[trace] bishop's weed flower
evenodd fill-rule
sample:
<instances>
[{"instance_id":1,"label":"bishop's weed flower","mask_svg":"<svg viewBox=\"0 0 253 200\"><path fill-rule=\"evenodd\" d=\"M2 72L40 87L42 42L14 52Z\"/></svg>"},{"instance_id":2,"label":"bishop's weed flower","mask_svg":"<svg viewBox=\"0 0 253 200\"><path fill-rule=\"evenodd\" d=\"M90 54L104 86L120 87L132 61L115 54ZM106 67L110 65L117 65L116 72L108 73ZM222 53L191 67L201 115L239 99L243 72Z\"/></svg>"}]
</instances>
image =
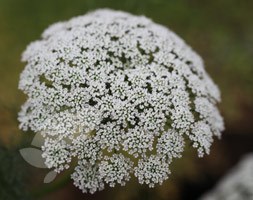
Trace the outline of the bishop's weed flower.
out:
<instances>
[{"instance_id":1,"label":"bishop's weed flower","mask_svg":"<svg viewBox=\"0 0 253 200\"><path fill-rule=\"evenodd\" d=\"M103 188L107 184L112 187L116 184L124 185L130 178L131 174L137 177L140 183L144 183L152 187L156 184L161 183L168 178L170 173L169 166L173 159L181 157L185 144L185 140L190 140L200 157L209 152L214 136L220 137L221 132L224 128L223 121L216 106L220 99L219 90L205 71L202 59L174 33L169 29L155 23L143 16L135 16L124 12L102 9L72 19L68 21L54 24L44 31L40 40L31 43L23 54L22 60L26 62L26 66L20 77L19 87L28 97L19 114L20 128L42 134L45 140L42 150L46 165L58 172L68 168L75 158L78 162L72 176L75 185L83 191L92 193Z\"/></svg>"},{"instance_id":2,"label":"bishop's weed flower","mask_svg":"<svg viewBox=\"0 0 253 200\"><path fill-rule=\"evenodd\" d=\"M235 167L224 177L219 182L213 189L200 198L200 200L252 200L253 198L253 155L252 153L243 157L236 167Z\"/></svg>"}]
</instances>

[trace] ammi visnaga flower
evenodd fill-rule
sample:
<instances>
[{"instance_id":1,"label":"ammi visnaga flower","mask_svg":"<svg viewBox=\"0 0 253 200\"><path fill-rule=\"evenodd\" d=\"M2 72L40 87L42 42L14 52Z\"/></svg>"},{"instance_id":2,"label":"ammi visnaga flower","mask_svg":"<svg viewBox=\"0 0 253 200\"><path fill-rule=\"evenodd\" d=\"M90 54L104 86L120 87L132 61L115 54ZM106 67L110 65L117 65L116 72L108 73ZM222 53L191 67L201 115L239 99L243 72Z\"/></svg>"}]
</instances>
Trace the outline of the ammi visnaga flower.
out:
<instances>
[{"instance_id":1,"label":"ammi visnaga flower","mask_svg":"<svg viewBox=\"0 0 253 200\"><path fill-rule=\"evenodd\" d=\"M46 165L58 172L68 168L74 159L78 161L72 176L75 185L83 191L93 193L98 190L102 190L106 184L112 187L116 184L124 185L133 174L141 184L147 184L151 187L168 179L170 173L169 166L173 159L181 157L187 139L192 142L193 147L197 149L199 157L209 153L214 136L220 137L221 132L224 128L223 121L216 106L220 99L219 90L205 71L202 59L174 33L169 29L155 23L143 16L135 16L124 12L102 9L72 19L68 21L54 24L44 31L41 39L30 44L23 54L22 60L26 62L26 66L20 77L19 87L28 97L19 114L20 128L42 134L45 140L42 150Z\"/></svg>"}]
</instances>

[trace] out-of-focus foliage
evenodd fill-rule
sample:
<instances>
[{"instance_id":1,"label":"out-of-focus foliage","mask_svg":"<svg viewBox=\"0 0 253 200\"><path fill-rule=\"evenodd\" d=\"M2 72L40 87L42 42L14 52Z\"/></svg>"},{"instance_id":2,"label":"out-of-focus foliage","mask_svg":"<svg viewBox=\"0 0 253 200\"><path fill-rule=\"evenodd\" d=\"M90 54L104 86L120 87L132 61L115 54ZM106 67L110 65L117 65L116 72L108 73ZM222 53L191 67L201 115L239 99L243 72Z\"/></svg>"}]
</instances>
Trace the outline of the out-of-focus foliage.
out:
<instances>
[{"instance_id":1,"label":"out-of-focus foliage","mask_svg":"<svg viewBox=\"0 0 253 200\"><path fill-rule=\"evenodd\" d=\"M17 150L12 150L2 147L0 147L0 164L1 162L0 169L0 199L3 200L27 200L29 199L25 186L25 175L27 171L24 167L24 162L20 156L19 155Z\"/></svg>"}]
</instances>

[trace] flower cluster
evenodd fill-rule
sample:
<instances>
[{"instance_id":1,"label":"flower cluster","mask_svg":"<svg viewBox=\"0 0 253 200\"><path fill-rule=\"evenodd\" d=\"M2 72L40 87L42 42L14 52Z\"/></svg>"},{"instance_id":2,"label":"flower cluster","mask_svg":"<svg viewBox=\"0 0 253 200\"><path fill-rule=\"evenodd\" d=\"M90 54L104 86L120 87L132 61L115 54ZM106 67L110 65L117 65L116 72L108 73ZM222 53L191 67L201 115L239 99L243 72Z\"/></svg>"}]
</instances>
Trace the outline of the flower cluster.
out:
<instances>
[{"instance_id":1,"label":"flower cluster","mask_svg":"<svg viewBox=\"0 0 253 200\"><path fill-rule=\"evenodd\" d=\"M252 200L253 198L253 154L248 154L250 155L245 156L240 162L229 174L225 176L213 190L202 197L201 200Z\"/></svg>"},{"instance_id":2,"label":"flower cluster","mask_svg":"<svg viewBox=\"0 0 253 200\"><path fill-rule=\"evenodd\" d=\"M77 159L78 163L72 176L75 185L85 192L93 192L103 189L106 182L110 186L117 184L124 185L130 178L131 174L137 177L140 183L144 183L152 187L157 183L162 183L170 174L169 165L174 158L181 157L185 144L185 140L191 140L194 147L198 149L199 157L209 152L214 135L219 137L223 128L223 120L215 104L220 101L220 94L218 89L204 69L202 59L174 33L168 29L155 23L143 16L134 16L125 12L102 9L72 19L68 21L54 24L43 33L41 39L30 44L24 53L22 58L26 66L20 77L19 87L28 97L19 114L20 127L24 130L30 129L43 135L45 140L42 150L47 166L58 172L68 168L73 159Z\"/></svg>"}]
</instances>

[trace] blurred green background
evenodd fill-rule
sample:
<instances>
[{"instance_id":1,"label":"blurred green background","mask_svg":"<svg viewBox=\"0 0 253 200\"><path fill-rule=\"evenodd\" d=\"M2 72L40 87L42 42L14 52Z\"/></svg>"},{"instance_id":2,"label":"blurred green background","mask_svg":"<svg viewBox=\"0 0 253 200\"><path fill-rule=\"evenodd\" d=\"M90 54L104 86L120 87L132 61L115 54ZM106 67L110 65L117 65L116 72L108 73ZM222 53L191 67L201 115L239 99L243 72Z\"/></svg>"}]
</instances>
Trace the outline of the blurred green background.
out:
<instances>
[{"instance_id":1,"label":"blurred green background","mask_svg":"<svg viewBox=\"0 0 253 200\"><path fill-rule=\"evenodd\" d=\"M0 200L43 199L47 200L56 199L113 199L117 200L138 199L162 200L169 199L175 200L180 199L196 199L214 186L217 181L245 154L253 151L253 21L253 1L249 0L159 0L42 0L0 0ZM17 114L26 97L17 88L20 73L25 66L20 61L20 56L28 43L39 38L42 31L54 22L66 20L77 15L82 15L91 10L104 7L113 9L124 10L139 15L144 15L172 29L200 54L204 59L207 71L219 86L222 93L222 101L220 109L225 119L226 130L221 141L217 139L212 147L211 154L201 159L197 158L195 151L189 150L183 158L175 162L172 173L171 178L162 185L152 189L148 189L144 186L139 186L134 180L125 187L108 188L104 191L91 195L83 194L62 176L57 177L56 181L50 184L43 184L43 179L48 170L33 168L22 159L18 152L20 148L27 147L31 141L33 133L23 133L18 130Z\"/></svg>"}]
</instances>

